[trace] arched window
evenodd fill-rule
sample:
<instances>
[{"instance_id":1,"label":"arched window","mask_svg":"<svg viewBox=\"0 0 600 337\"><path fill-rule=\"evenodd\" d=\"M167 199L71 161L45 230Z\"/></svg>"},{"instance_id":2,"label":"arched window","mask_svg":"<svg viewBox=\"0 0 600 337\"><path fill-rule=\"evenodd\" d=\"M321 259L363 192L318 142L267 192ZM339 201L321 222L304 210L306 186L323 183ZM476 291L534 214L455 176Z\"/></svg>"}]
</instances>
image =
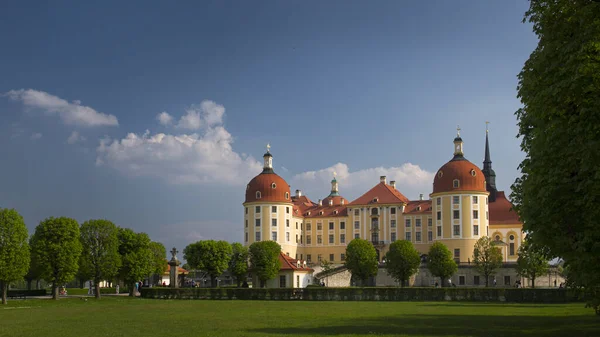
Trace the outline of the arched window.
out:
<instances>
[{"instance_id":1,"label":"arched window","mask_svg":"<svg viewBox=\"0 0 600 337\"><path fill-rule=\"evenodd\" d=\"M474 178L476 175L476 171L473 169L472 170L471 168L470 173Z\"/></svg>"},{"instance_id":2,"label":"arched window","mask_svg":"<svg viewBox=\"0 0 600 337\"><path fill-rule=\"evenodd\" d=\"M460 186L460 181L458 179L454 179L456 180L453 180L453 188L459 188Z\"/></svg>"},{"instance_id":3,"label":"arched window","mask_svg":"<svg viewBox=\"0 0 600 337\"><path fill-rule=\"evenodd\" d=\"M285 199L289 199L289 193L287 192L285 192Z\"/></svg>"},{"instance_id":4,"label":"arched window","mask_svg":"<svg viewBox=\"0 0 600 337\"><path fill-rule=\"evenodd\" d=\"M256 199L261 199L261 192L260 191L256 191Z\"/></svg>"},{"instance_id":5,"label":"arched window","mask_svg":"<svg viewBox=\"0 0 600 337\"><path fill-rule=\"evenodd\" d=\"M371 215L378 215L378 208L372 208L371 211Z\"/></svg>"},{"instance_id":6,"label":"arched window","mask_svg":"<svg viewBox=\"0 0 600 337\"><path fill-rule=\"evenodd\" d=\"M276 184L273 182L271 185L271 186L274 190L276 188Z\"/></svg>"},{"instance_id":7,"label":"arched window","mask_svg":"<svg viewBox=\"0 0 600 337\"><path fill-rule=\"evenodd\" d=\"M509 237L509 254L510 256L514 256L516 254L515 247L515 237L512 233Z\"/></svg>"}]
</instances>

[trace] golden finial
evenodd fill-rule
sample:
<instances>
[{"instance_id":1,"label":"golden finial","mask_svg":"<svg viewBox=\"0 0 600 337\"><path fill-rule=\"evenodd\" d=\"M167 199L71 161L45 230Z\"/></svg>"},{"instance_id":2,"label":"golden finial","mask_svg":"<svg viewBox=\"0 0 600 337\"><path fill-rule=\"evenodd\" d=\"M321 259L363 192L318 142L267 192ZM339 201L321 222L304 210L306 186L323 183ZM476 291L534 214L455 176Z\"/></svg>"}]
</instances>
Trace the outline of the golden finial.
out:
<instances>
[{"instance_id":1,"label":"golden finial","mask_svg":"<svg viewBox=\"0 0 600 337\"><path fill-rule=\"evenodd\" d=\"M457 136L460 136L460 133L461 129L459 125L457 125Z\"/></svg>"},{"instance_id":2,"label":"golden finial","mask_svg":"<svg viewBox=\"0 0 600 337\"><path fill-rule=\"evenodd\" d=\"M486 124L486 133L488 133L489 132L488 128L488 124L491 122L487 121L485 122Z\"/></svg>"},{"instance_id":3,"label":"golden finial","mask_svg":"<svg viewBox=\"0 0 600 337\"><path fill-rule=\"evenodd\" d=\"M333 171L333 177L335 178L337 174L336 171Z\"/></svg>"},{"instance_id":4,"label":"golden finial","mask_svg":"<svg viewBox=\"0 0 600 337\"><path fill-rule=\"evenodd\" d=\"M268 154L270 151L270 149L271 147L269 142L266 146Z\"/></svg>"}]
</instances>

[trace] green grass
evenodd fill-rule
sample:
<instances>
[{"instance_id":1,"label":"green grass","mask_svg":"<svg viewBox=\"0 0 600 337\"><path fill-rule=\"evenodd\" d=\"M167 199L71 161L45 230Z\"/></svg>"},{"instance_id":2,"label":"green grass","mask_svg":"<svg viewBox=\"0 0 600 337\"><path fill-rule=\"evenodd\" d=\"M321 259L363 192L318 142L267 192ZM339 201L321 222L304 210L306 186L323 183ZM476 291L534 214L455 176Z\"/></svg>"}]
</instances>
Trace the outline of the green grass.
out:
<instances>
[{"instance_id":1,"label":"green grass","mask_svg":"<svg viewBox=\"0 0 600 337\"><path fill-rule=\"evenodd\" d=\"M480 337L529 336L600 336L600 318L580 303L555 305L515 304L491 304L456 302L343 302L225 301L181 300L152 300L135 298L105 297L99 301L89 298L87 302L80 299L42 300L11 300L7 306L0 307L0 336L129 336L281 336L285 335L302 336L374 336L473 336Z\"/></svg>"}]
</instances>

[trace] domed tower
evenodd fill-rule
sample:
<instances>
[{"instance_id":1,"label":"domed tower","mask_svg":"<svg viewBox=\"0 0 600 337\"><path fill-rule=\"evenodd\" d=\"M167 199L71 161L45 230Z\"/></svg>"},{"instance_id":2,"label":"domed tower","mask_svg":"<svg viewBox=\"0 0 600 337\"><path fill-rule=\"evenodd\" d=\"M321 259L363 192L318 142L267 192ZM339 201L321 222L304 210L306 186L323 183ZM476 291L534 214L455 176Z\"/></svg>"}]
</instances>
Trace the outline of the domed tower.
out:
<instances>
[{"instance_id":1,"label":"domed tower","mask_svg":"<svg viewBox=\"0 0 600 337\"><path fill-rule=\"evenodd\" d=\"M466 262L472 259L474 243L481 237L488 235L489 216L488 211L488 197L489 193L486 189L486 182L484 174L479 168L464 157L463 146L463 141L460 135L460 128L457 128L457 135L454 141L454 157L440 168L434 177L432 199L432 209L435 226L434 235L435 240L443 243L449 248L457 262Z\"/></svg>"},{"instance_id":2,"label":"domed tower","mask_svg":"<svg viewBox=\"0 0 600 337\"><path fill-rule=\"evenodd\" d=\"M336 173L334 172L333 174L334 176L331 182L331 190L329 195L321 201L322 206L341 206L346 205L348 204L348 200L341 196L339 192L339 186L336 177Z\"/></svg>"},{"instance_id":3,"label":"domed tower","mask_svg":"<svg viewBox=\"0 0 600 337\"><path fill-rule=\"evenodd\" d=\"M282 247L289 239L290 222L292 221L292 210L293 206L290 194L290 188L286 181L274 172L273 167L273 157L270 152L270 145L267 145L267 152L263 155L264 162L263 171L249 182L246 189L244 208L244 244L248 246L254 242L258 241L271 240L278 242Z\"/></svg>"}]
</instances>

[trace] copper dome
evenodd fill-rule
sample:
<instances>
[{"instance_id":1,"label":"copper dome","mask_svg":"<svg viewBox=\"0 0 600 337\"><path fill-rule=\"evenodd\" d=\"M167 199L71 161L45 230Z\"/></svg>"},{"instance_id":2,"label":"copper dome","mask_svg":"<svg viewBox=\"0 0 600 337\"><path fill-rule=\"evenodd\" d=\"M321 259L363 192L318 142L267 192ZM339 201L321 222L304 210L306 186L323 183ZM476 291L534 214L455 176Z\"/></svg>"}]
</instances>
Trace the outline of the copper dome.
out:
<instances>
[{"instance_id":1,"label":"copper dome","mask_svg":"<svg viewBox=\"0 0 600 337\"><path fill-rule=\"evenodd\" d=\"M433 193L438 193L460 191L466 191L487 192L485 177L482 171L474 164L460 156L454 156L456 157L441 167L436 173L433 184ZM458 186L455 185L455 181L457 181Z\"/></svg>"},{"instance_id":2,"label":"copper dome","mask_svg":"<svg viewBox=\"0 0 600 337\"><path fill-rule=\"evenodd\" d=\"M284 202L291 203L290 187L285 180L278 175L271 172L263 172L252 179L247 186L246 192L245 203L258 201L263 202ZM257 198L257 192L260 192L260 198Z\"/></svg>"}]
</instances>

